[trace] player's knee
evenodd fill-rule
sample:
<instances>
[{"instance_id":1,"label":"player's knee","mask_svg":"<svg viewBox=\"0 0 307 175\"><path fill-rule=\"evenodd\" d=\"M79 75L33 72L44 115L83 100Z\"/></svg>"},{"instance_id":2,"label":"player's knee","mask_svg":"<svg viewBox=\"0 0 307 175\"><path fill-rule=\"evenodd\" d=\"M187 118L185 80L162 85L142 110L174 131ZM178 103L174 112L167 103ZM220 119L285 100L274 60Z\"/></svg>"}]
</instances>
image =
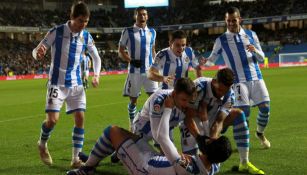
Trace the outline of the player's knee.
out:
<instances>
[{"instance_id":1,"label":"player's knee","mask_svg":"<svg viewBox=\"0 0 307 175\"><path fill-rule=\"evenodd\" d=\"M243 106L245 107L240 107L240 109L244 112L245 116L246 117L250 116L250 107L248 106Z\"/></svg>"},{"instance_id":2,"label":"player's knee","mask_svg":"<svg viewBox=\"0 0 307 175\"><path fill-rule=\"evenodd\" d=\"M46 127L49 128L53 128L56 124L58 120L59 119L53 118L51 118L47 120L46 123Z\"/></svg>"},{"instance_id":3,"label":"player's knee","mask_svg":"<svg viewBox=\"0 0 307 175\"><path fill-rule=\"evenodd\" d=\"M264 103L260 105L259 106L259 111L263 114L269 114L270 112L270 106L268 102Z\"/></svg>"}]
</instances>

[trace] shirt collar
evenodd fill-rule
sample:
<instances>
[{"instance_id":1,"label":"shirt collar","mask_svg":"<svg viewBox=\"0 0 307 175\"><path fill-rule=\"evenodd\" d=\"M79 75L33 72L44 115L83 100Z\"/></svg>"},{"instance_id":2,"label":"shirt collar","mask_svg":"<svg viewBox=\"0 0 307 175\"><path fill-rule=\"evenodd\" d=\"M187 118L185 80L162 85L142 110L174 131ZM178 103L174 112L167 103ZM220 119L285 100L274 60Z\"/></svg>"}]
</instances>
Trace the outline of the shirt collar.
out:
<instances>
[{"instance_id":1,"label":"shirt collar","mask_svg":"<svg viewBox=\"0 0 307 175\"><path fill-rule=\"evenodd\" d=\"M77 33L72 32L69 26L69 25L71 22L69 19L64 25L66 26L68 30L72 37L76 37L80 36L81 33L82 35L83 29L81 32Z\"/></svg>"},{"instance_id":2,"label":"shirt collar","mask_svg":"<svg viewBox=\"0 0 307 175\"><path fill-rule=\"evenodd\" d=\"M146 31L149 30L147 26L147 24L144 29L139 27L135 24L134 24L133 28L136 30L141 30L142 29Z\"/></svg>"},{"instance_id":3,"label":"shirt collar","mask_svg":"<svg viewBox=\"0 0 307 175\"><path fill-rule=\"evenodd\" d=\"M240 25L240 28L239 33L235 33L231 32L227 29L226 34L235 35L239 34L240 35L244 35L245 33L242 27Z\"/></svg>"}]
</instances>

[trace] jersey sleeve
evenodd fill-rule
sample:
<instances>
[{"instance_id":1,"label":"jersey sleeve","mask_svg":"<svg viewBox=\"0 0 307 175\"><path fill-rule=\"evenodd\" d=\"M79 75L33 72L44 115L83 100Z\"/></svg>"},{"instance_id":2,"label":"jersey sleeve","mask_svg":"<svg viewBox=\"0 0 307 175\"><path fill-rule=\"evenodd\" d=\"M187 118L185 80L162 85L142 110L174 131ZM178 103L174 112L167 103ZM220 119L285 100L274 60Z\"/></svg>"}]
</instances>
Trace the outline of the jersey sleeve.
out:
<instances>
[{"instance_id":1,"label":"jersey sleeve","mask_svg":"<svg viewBox=\"0 0 307 175\"><path fill-rule=\"evenodd\" d=\"M254 45L257 50L255 53L255 55L258 61L262 61L264 60L264 56L265 56L260 44L260 42L256 33L254 32L252 32L253 39L254 41Z\"/></svg>"},{"instance_id":2,"label":"jersey sleeve","mask_svg":"<svg viewBox=\"0 0 307 175\"><path fill-rule=\"evenodd\" d=\"M99 74L101 70L101 59L99 55L98 51L94 43L94 41L91 35L90 34L89 32L88 35L88 39L87 48L90 55L93 61L93 67L94 73L95 75L99 75Z\"/></svg>"},{"instance_id":3,"label":"jersey sleeve","mask_svg":"<svg viewBox=\"0 0 307 175\"><path fill-rule=\"evenodd\" d=\"M154 60L154 63L150 66L160 71L161 70L163 70L165 59L165 55L164 51L159 51L156 56Z\"/></svg>"},{"instance_id":4,"label":"jersey sleeve","mask_svg":"<svg viewBox=\"0 0 307 175\"><path fill-rule=\"evenodd\" d=\"M47 34L45 36L41 43L42 44L48 48L50 48L53 44L55 40L56 34L56 27L52 28L54 29L49 30Z\"/></svg>"},{"instance_id":5,"label":"jersey sleeve","mask_svg":"<svg viewBox=\"0 0 307 175\"><path fill-rule=\"evenodd\" d=\"M165 98L164 96L157 96L150 105L149 113L150 117L157 118L161 118L163 113L164 106L164 102Z\"/></svg>"},{"instance_id":6,"label":"jersey sleeve","mask_svg":"<svg viewBox=\"0 0 307 175\"><path fill-rule=\"evenodd\" d=\"M215 41L212 52L211 53L209 57L208 58L209 61L213 63L215 63L219 56L222 52L221 42L219 38L218 37Z\"/></svg>"},{"instance_id":7,"label":"jersey sleeve","mask_svg":"<svg viewBox=\"0 0 307 175\"><path fill-rule=\"evenodd\" d=\"M228 114L229 116L230 110L232 107L234 103L234 93L231 89L224 97L222 102L222 106L220 107L220 111L224 112L227 116Z\"/></svg>"},{"instance_id":8,"label":"jersey sleeve","mask_svg":"<svg viewBox=\"0 0 307 175\"><path fill-rule=\"evenodd\" d=\"M128 44L128 29L127 28L123 30L119 41L119 46L121 46L126 47Z\"/></svg>"}]
</instances>

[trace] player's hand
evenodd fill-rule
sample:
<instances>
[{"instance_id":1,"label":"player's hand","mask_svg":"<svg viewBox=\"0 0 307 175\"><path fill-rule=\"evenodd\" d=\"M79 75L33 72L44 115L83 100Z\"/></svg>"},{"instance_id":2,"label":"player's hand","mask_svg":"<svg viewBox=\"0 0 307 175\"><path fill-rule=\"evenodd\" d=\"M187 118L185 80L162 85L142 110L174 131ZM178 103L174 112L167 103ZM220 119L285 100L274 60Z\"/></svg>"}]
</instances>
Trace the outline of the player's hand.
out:
<instances>
[{"instance_id":1,"label":"player's hand","mask_svg":"<svg viewBox=\"0 0 307 175\"><path fill-rule=\"evenodd\" d=\"M37 57L38 59L42 59L46 53L47 50L46 45L45 47L42 43L37 50Z\"/></svg>"},{"instance_id":2,"label":"player's hand","mask_svg":"<svg viewBox=\"0 0 307 175\"><path fill-rule=\"evenodd\" d=\"M92 83L93 87L96 87L94 88L98 87L99 83L99 75L94 75L93 80L92 78Z\"/></svg>"},{"instance_id":3,"label":"player's hand","mask_svg":"<svg viewBox=\"0 0 307 175\"><path fill-rule=\"evenodd\" d=\"M163 83L169 84L170 82L174 81L175 77L176 76L163 76Z\"/></svg>"},{"instance_id":4,"label":"player's hand","mask_svg":"<svg viewBox=\"0 0 307 175\"><path fill-rule=\"evenodd\" d=\"M170 95L171 96L167 96L164 102L165 109L166 108L173 108L175 104L174 101L173 97Z\"/></svg>"},{"instance_id":5,"label":"player's hand","mask_svg":"<svg viewBox=\"0 0 307 175\"><path fill-rule=\"evenodd\" d=\"M181 153L180 164L181 166L186 167L192 162L192 156L190 155Z\"/></svg>"},{"instance_id":6,"label":"player's hand","mask_svg":"<svg viewBox=\"0 0 307 175\"><path fill-rule=\"evenodd\" d=\"M247 45L247 51L251 52L255 52L256 50L255 46L251 44Z\"/></svg>"}]
</instances>

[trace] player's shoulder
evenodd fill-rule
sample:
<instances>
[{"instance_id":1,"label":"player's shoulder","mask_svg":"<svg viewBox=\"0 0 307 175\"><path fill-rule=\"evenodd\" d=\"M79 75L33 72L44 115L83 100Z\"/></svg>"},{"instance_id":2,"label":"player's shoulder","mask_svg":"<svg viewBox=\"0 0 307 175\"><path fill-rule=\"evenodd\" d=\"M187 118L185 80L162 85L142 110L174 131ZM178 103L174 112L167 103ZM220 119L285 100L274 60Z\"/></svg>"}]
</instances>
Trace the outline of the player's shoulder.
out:
<instances>
[{"instance_id":1,"label":"player's shoulder","mask_svg":"<svg viewBox=\"0 0 307 175\"><path fill-rule=\"evenodd\" d=\"M154 93L153 96L152 100L154 103L155 104L163 104L164 102L164 101L169 94L171 94L172 90L168 89L160 89Z\"/></svg>"},{"instance_id":2,"label":"player's shoulder","mask_svg":"<svg viewBox=\"0 0 307 175\"><path fill-rule=\"evenodd\" d=\"M168 53L168 48L165 48L161 50L157 53L156 57L161 59L166 56L167 53L168 55L167 51Z\"/></svg>"},{"instance_id":3,"label":"player's shoulder","mask_svg":"<svg viewBox=\"0 0 307 175\"><path fill-rule=\"evenodd\" d=\"M48 32L51 33L56 32L58 30L63 30L65 26L65 24L59 24L61 25L57 25L51 28Z\"/></svg>"},{"instance_id":4,"label":"player's shoulder","mask_svg":"<svg viewBox=\"0 0 307 175\"><path fill-rule=\"evenodd\" d=\"M155 33L156 33L156 30L152 27L147 27L150 32Z\"/></svg>"},{"instance_id":5,"label":"player's shoulder","mask_svg":"<svg viewBox=\"0 0 307 175\"><path fill-rule=\"evenodd\" d=\"M211 83L212 79L213 78L205 77L200 77L196 79L195 78L194 83L196 87L196 90L199 91L206 89L209 84Z\"/></svg>"}]
</instances>

